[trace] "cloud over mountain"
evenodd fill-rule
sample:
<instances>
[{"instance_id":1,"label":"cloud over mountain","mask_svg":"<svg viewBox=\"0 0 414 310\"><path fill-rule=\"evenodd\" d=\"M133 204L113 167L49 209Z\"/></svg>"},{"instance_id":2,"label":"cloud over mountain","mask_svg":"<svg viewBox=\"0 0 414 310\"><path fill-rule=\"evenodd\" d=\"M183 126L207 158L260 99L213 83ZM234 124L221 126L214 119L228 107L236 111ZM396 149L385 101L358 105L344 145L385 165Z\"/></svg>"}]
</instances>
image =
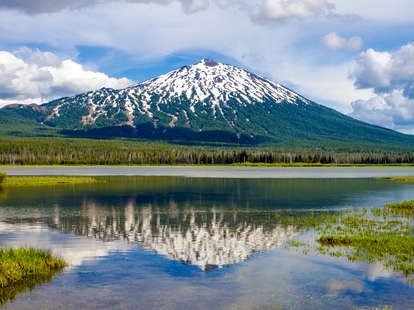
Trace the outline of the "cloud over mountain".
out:
<instances>
[{"instance_id":1,"label":"cloud over mountain","mask_svg":"<svg viewBox=\"0 0 414 310\"><path fill-rule=\"evenodd\" d=\"M52 53L25 48L19 50L15 54L4 51L0 51L0 105L17 102L38 102L59 96L63 96L70 95L85 91L98 89L103 87L120 88L131 86L133 82L125 78L118 79L110 77L103 73L90 71L86 69L81 65L72 60L68 59L61 60L58 56Z\"/></svg>"},{"instance_id":2,"label":"cloud over mountain","mask_svg":"<svg viewBox=\"0 0 414 310\"><path fill-rule=\"evenodd\" d=\"M51 13L60 11L65 9L70 10L93 6L107 2L117 2L114 0L61 0L57 1L53 0L40 0L36 1L26 0L3 0L0 4L0 8L15 9L31 14ZM209 6L210 0L127 0L124 2L141 3L151 3L163 5L167 5L175 1L180 2L186 12L194 12L205 9ZM225 5L231 2L231 0L217 0L218 4Z\"/></svg>"},{"instance_id":3,"label":"cloud over mountain","mask_svg":"<svg viewBox=\"0 0 414 310\"><path fill-rule=\"evenodd\" d=\"M369 49L358 56L356 60L356 64L351 74L351 78L353 78L355 86L360 89L371 89L375 92L376 96L368 100L359 100L352 103L353 110L352 116L365 120L371 119L375 124L397 128L411 127L414 122L414 43L410 43L393 52L378 52L373 49ZM387 117L378 117L374 115L382 115L386 113Z\"/></svg>"},{"instance_id":4,"label":"cloud over mountain","mask_svg":"<svg viewBox=\"0 0 414 310\"><path fill-rule=\"evenodd\" d=\"M234 4L249 11L253 21L260 23L267 23L282 22L286 20L334 15L335 7L330 1L326 0L259 0L255 1L235 0L126 0L123 2L136 3L151 3L161 5L168 5L174 2L179 2L186 13L193 13L208 9L212 2L219 7L224 8ZM36 1L24 0L3 0L0 4L0 8L18 10L30 14L54 13L64 10L74 10L110 2L117 2L114 0L62 0L58 1L52 0L40 0Z\"/></svg>"},{"instance_id":5,"label":"cloud over mountain","mask_svg":"<svg viewBox=\"0 0 414 310\"><path fill-rule=\"evenodd\" d=\"M291 19L305 18L325 16L329 14L335 10L335 6L330 2L326 0L292 0L288 1L282 0L263 0L258 8L257 7L253 14L253 18L255 21L267 23L282 22Z\"/></svg>"}]
</instances>

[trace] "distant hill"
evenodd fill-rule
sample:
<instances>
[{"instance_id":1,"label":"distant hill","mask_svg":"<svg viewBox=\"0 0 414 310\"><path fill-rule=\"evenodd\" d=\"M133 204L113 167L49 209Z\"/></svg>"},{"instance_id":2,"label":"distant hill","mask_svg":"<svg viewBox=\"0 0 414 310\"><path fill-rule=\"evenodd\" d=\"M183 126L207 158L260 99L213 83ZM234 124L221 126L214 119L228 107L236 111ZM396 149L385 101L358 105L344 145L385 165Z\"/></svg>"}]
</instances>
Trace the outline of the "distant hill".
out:
<instances>
[{"instance_id":1,"label":"distant hill","mask_svg":"<svg viewBox=\"0 0 414 310\"><path fill-rule=\"evenodd\" d=\"M414 136L406 135L387 129L367 124L311 101L281 85L239 68L209 60L203 60L191 66L186 66L129 88L118 90L106 88L56 100L42 105L10 105L0 110L0 127L8 126L9 133L17 135L41 135L45 132L74 137L110 138L115 137L141 138L155 140L169 140L198 143L205 142L215 142L254 145L306 146L311 147L336 146L357 147L361 146L374 148L391 147L414 148Z\"/></svg>"}]
</instances>

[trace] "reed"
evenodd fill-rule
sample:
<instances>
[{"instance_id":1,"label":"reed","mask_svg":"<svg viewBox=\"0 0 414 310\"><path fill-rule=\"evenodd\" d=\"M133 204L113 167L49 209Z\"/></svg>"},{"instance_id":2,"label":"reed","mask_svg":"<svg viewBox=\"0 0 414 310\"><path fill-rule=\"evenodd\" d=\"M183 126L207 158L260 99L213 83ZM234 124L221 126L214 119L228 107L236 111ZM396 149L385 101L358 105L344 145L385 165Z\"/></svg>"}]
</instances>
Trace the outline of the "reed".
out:
<instances>
[{"instance_id":1,"label":"reed","mask_svg":"<svg viewBox=\"0 0 414 310\"><path fill-rule=\"evenodd\" d=\"M0 249L0 289L8 287L14 284L38 277L46 277L52 273L62 270L67 264L60 258L54 256L48 251L38 250L31 248L19 248L17 249Z\"/></svg>"}]
</instances>

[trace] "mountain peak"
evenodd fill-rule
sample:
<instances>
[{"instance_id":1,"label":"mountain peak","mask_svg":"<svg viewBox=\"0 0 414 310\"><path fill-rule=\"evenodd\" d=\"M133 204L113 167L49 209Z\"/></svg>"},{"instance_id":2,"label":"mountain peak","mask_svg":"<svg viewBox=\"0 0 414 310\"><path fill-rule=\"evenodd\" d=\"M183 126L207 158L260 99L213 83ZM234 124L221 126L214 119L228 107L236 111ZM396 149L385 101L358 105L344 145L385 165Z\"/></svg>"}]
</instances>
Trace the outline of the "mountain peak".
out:
<instances>
[{"instance_id":1,"label":"mountain peak","mask_svg":"<svg viewBox=\"0 0 414 310\"><path fill-rule=\"evenodd\" d=\"M156 139L242 143L254 144L267 142L282 143L311 143L319 146L319 142L330 147L331 143L343 143L347 141L368 142L378 145L385 137L389 143L394 143L396 138L403 145L414 145L414 141L394 132L365 124L308 100L298 94L279 84L235 66L224 64L208 59L202 59L198 63L180 68L132 87L118 90L106 88L52 101L40 106L19 107L4 109L4 113L33 118L39 123L65 129L76 130L67 134L102 137L107 136L138 137Z\"/></svg>"},{"instance_id":2,"label":"mountain peak","mask_svg":"<svg viewBox=\"0 0 414 310\"><path fill-rule=\"evenodd\" d=\"M172 128L180 124L200 131L207 127L205 122L218 121L221 128L239 131L240 117L254 106L262 106L256 109L270 110L273 105L309 105L309 101L288 89L278 84L237 67L220 63L210 59L203 59L196 64L189 66L185 66L132 87L117 91L117 90L102 89L94 92L89 92L86 96L80 95L73 99L57 101L53 113L49 119L56 119L67 106L67 102L74 100L82 105L87 114L82 116L82 124L96 126L97 122L117 123L111 119L113 111L118 111L118 117L126 119L123 123L132 126L140 119L153 123L155 127L162 121L163 125L167 125ZM248 116L242 116L243 128L251 121Z\"/></svg>"}]
</instances>

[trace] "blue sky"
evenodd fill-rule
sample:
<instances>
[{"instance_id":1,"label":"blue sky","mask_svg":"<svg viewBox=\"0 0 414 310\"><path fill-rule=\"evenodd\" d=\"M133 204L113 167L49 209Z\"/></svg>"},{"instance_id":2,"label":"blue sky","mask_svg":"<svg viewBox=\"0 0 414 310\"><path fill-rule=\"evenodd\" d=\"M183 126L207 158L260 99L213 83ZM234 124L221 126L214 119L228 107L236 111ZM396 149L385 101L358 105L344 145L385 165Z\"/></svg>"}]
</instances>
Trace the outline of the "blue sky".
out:
<instances>
[{"instance_id":1,"label":"blue sky","mask_svg":"<svg viewBox=\"0 0 414 310\"><path fill-rule=\"evenodd\" d=\"M42 103L56 98L103 87L122 88L206 58L243 67L287 86L313 100L365 121L408 133L414 133L414 2L406 0L366 0L357 2L345 0L87 0L1 0L0 5L0 105L12 103Z\"/></svg>"}]
</instances>

